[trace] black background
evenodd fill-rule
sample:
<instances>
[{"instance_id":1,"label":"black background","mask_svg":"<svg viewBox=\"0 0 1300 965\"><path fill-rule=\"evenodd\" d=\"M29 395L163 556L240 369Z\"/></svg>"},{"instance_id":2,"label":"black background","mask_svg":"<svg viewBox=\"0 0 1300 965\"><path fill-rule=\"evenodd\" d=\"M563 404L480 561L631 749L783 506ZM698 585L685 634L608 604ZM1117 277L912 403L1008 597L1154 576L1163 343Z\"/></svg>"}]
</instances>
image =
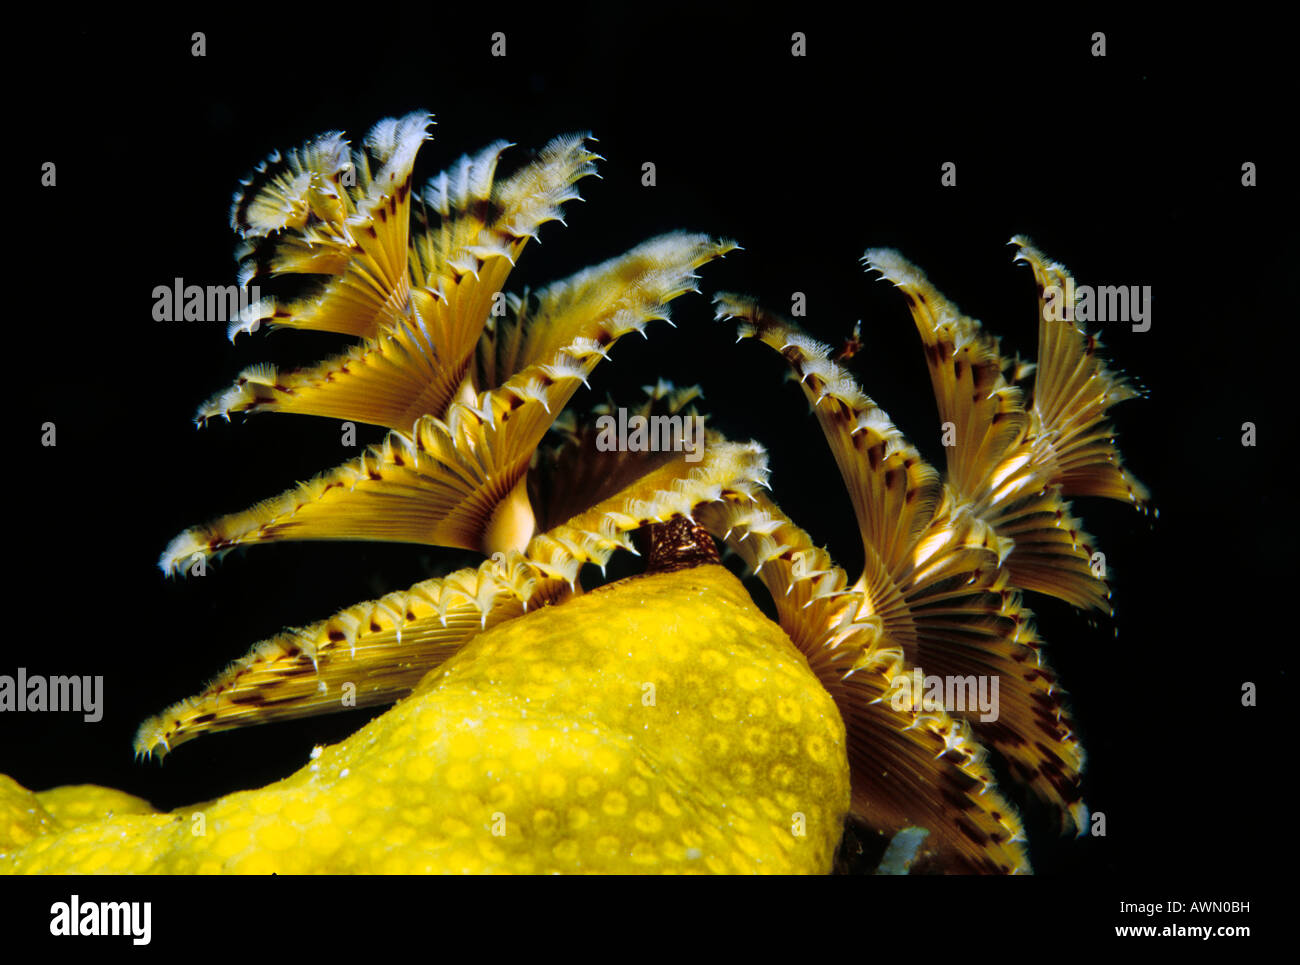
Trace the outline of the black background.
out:
<instances>
[{"instance_id":1,"label":"black background","mask_svg":"<svg viewBox=\"0 0 1300 965\"><path fill-rule=\"evenodd\" d=\"M203 737L157 765L132 762L131 739L138 721L187 694L261 638L469 560L434 548L285 543L231 556L200 580L164 581L155 565L161 549L184 527L251 504L346 458L335 422L268 415L194 431L194 408L252 361L309 362L336 349L337 340L298 333L257 334L231 346L220 323L153 322L153 286L233 282L228 206L236 181L269 152L339 128L358 140L377 119L427 107L438 121L416 169L423 178L501 136L517 143L504 169L559 132L590 129L599 139L601 174L524 255L509 287L542 284L679 227L737 239L746 249L702 269L703 292L674 303L675 323L622 341L578 406L664 378L702 385L713 426L769 447L776 500L852 573L860 563L850 505L813 418L774 354L711 319L711 291L747 291L788 312L792 291L807 293L809 331L838 343L861 318L865 349L849 364L867 391L935 463L942 464L935 413L917 337L900 295L862 272L864 248L897 247L944 292L1021 354L1035 352L1035 287L1005 242L1024 232L1085 283L1151 285L1153 328L1104 327L1109 357L1150 392L1114 411L1124 455L1154 495L1158 521L1110 502L1075 503L1112 570L1117 617L1093 620L1047 600L1029 599L1084 733L1088 804L1107 815L1106 838L1060 839L1029 810L1035 870L1073 876L1210 876L1230 891L1263 868L1289 758L1281 716L1289 658L1287 545L1295 538L1281 456L1295 431L1283 393L1292 381L1296 238L1293 153L1280 150L1296 95L1264 25L1145 23L1128 16L1034 14L1015 21L822 17L795 8L780 15L578 5L544 20L501 11L306 17L280 28L196 15L182 23L72 27L29 39L32 71L16 81L22 134L9 149L23 230L11 223L9 371L18 441L11 462L7 652L0 673L105 675L105 719L92 726L71 713L0 717L0 769L30 788L85 782L121 787L166 808L269 782L300 768L313 744L337 741L356 729L366 712ZM1259 708L1241 708L1242 681L1259 685ZM38 186L43 161L57 163L58 187ZM1259 187L1241 187L1242 162L1258 164ZM939 166L956 161L958 186L940 187ZM57 448L39 446L39 425L57 424ZM506 32L507 57L489 56L492 31ZM792 31L807 32L807 57L790 56ZM207 57L191 57L192 31L206 31ZM1258 447L1240 445L1244 421L1257 425ZM642 162L656 163L657 186L640 185ZM1089 56L1096 30L1106 32L1107 56Z\"/></svg>"}]
</instances>

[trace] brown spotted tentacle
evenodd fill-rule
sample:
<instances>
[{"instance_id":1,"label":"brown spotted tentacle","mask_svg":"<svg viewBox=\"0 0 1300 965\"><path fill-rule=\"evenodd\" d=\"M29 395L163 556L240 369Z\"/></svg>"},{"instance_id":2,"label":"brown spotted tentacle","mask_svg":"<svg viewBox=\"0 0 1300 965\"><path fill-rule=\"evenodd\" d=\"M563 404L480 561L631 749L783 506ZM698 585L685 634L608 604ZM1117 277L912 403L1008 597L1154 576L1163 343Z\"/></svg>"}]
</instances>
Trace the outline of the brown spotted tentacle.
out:
<instances>
[{"instance_id":1,"label":"brown spotted tentacle","mask_svg":"<svg viewBox=\"0 0 1300 965\"><path fill-rule=\"evenodd\" d=\"M1004 564L1015 545L977 511L977 506L945 483L831 356L831 350L802 334L793 324L760 308L751 300L725 295L718 297L719 315L738 318L742 335L753 335L785 355L818 417L849 488L863 540L866 568L852 589L861 593L885 640L902 651L908 669L918 668L926 675L989 681L999 682L998 716L964 705L947 708L1014 765L1018 774L1065 815L1080 814L1078 785L1083 755L1054 675L1044 665L1038 639Z\"/></svg>"},{"instance_id":2,"label":"brown spotted tentacle","mask_svg":"<svg viewBox=\"0 0 1300 965\"><path fill-rule=\"evenodd\" d=\"M908 686L910 665L885 629L887 623L868 595L847 585L846 574L761 492L748 500L728 499L700 508L699 519L755 570L771 592L780 624L834 700L846 724L852 779L852 817L882 835L892 835L906 827L920 825L932 833L927 846L945 869L973 872L1027 872L1023 830L1014 807L1002 797L985 762L985 752L964 722L940 709L926 707Z\"/></svg>"},{"instance_id":3,"label":"brown spotted tentacle","mask_svg":"<svg viewBox=\"0 0 1300 965\"><path fill-rule=\"evenodd\" d=\"M684 525L699 534L693 518L702 506L719 499L749 500L765 483L767 458L760 446L729 443L713 434L697 462L688 461L686 452L671 453L617 491L530 540L524 552L499 552L481 566L418 584L408 590L352 607L306 629L289 630L257 645L199 693L141 724L136 743L138 754L163 753L205 732L389 703L407 695L427 672L441 664L481 632L535 608L560 601L575 591L582 565L604 566L617 549L635 550L631 535L646 527L663 527L666 533ZM699 557L713 546L702 541L694 547Z\"/></svg>"},{"instance_id":4,"label":"brown spotted tentacle","mask_svg":"<svg viewBox=\"0 0 1300 965\"><path fill-rule=\"evenodd\" d=\"M485 325L500 305L502 288L524 246L544 222L559 219L563 202L579 198L573 184L594 172L597 156L586 149L582 134L554 139L534 162L503 182L495 179L498 157L509 144L497 142L429 182L420 193L410 189L410 166L419 143L412 128L387 170L400 158L402 166L361 192L354 205L362 212L337 224L338 243L321 237L313 222L306 239L282 230L261 242L280 254L297 246L337 252L338 264L260 261L252 278L302 270L338 275L314 296L283 305L264 299L247 323L333 331L361 337L363 343L316 366L286 373L264 364L244 371L234 386L203 404L198 420L239 412L274 411L303 413L377 424L404 431L422 414L444 415L466 376Z\"/></svg>"},{"instance_id":5,"label":"brown spotted tentacle","mask_svg":"<svg viewBox=\"0 0 1300 965\"><path fill-rule=\"evenodd\" d=\"M287 630L254 646L247 655L229 666L198 695L183 700L141 724L134 745L138 756L163 755L203 733L390 703L408 694L429 670L436 667L484 630L536 608L565 598L571 591L566 582L545 578L518 553L502 554L474 569L465 569L368 602L359 603L309 627Z\"/></svg>"},{"instance_id":6,"label":"brown spotted tentacle","mask_svg":"<svg viewBox=\"0 0 1300 965\"><path fill-rule=\"evenodd\" d=\"M524 479L539 443L565 405L618 338L668 314L667 302L694 288L695 268L734 247L699 235L673 234L649 241L626 255L546 289L517 325L521 331L504 343L519 348L489 354L496 361L489 375L505 379L497 387L475 394L468 382L459 400L450 403L445 417L421 414L411 430L395 430L360 457L257 506L181 533L165 551L159 565L167 573L177 573L196 557L206 557L241 545L287 539L349 539L415 542L493 552L524 547L538 529Z\"/></svg>"}]
</instances>

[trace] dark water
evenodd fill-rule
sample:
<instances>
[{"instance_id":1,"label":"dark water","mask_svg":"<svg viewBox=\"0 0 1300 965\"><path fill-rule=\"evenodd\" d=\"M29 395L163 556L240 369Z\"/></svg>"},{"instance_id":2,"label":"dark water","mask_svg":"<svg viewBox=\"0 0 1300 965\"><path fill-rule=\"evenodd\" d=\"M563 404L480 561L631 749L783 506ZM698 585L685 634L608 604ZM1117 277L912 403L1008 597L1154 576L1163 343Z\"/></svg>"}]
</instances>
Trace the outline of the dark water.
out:
<instances>
[{"instance_id":1,"label":"dark water","mask_svg":"<svg viewBox=\"0 0 1300 965\"><path fill-rule=\"evenodd\" d=\"M416 172L427 176L498 136L517 142L516 156L565 130L596 132L602 173L526 253L511 284L541 285L671 228L735 237L746 249L702 270L704 293L675 303L676 330L656 322L648 342L628 336L576 406L664 378L703 385L714 427L769 446L776 500L851 572L861 564L849 504L805 403L774 355L712 321L708 292L751 291L781 310L803 291L812 333L838 342L862 319L865 348L850 365L866 389L933 461L941 458L927 372L902 299L864 274L857 260L866 247L897 247L1012 350L1033 354L1035 293L1028 270L1011 265L1007 239L1023 232L1085 280L1152 286L1153 329L1103 328L1110 358L1150 390L1114 413L1124 455L1161 510L1158 522L1105 502L1075 504L1112 568L1117 617L1093 621L1049 600L1029 599L1074 707L1090 759L1085 795L1109 820L1105 839L1059 840L1028 801L1033 861L1040 872L1097 875L1250 870L1253 857L1188 842L1224 838L1269 805L1288 641L1269 616L1282 594L1289 515L1279 482L1292 413L1283 404L1297 239L1285 211L1276 83L1244 37L1113 21L1105 61L1088 56L1089 24L976 31L931 22L923 35L891 26L811 24L807 58L789 56L796 16L769 27L713 15L678 24L659 12L634 22L586 9L567 34L504 17L507 58L489 58L491 23L436 45L402 33L375 46L372 63L348 69L281 38L306 60L290 70L234 27L209 27L207 58L189 56L191 27L72 32L51 43L49 63L83 82L28 105L19 148L28 165L21 201L36 213L16 265L23 284L9 339L21 442L12 460L8 652L0 672L104 674L105 718L92 726L69 714L0 718L0 768L31 788L88 781L123 788L167 807L266 782L299 768L311 747L352 733L368 711L203 738L158 766L132 763L131 736L138 721L195 689L255 640L465 561L429 548L284 544L230 557L202 581L164 582L153 564L170 538L188 525L246 506L338 461L336 425L275 415L194 431L194 407L252 361L309 361L335 349L332 339L287 333L226 343L221 325L152 322L150 290L179 276L206 285L233 281L227 210L235 181L268 152L339 127L359 138L376 119L428 107L438 120ZM27 188L44 159L58 160L57 189ZM57 423L57 449L34 446L36 424ZM1260 163L1260 187L1240 187L1242 160ZM1242 681L1258 683L1263 707L1240 707ZM939 164L957 163L957 187L940 187ZM1240 445L1244 421L1258 426L1258 447ZM644 162L656 164L657 186L640 185Z\"/></svg>"}]
</instances>

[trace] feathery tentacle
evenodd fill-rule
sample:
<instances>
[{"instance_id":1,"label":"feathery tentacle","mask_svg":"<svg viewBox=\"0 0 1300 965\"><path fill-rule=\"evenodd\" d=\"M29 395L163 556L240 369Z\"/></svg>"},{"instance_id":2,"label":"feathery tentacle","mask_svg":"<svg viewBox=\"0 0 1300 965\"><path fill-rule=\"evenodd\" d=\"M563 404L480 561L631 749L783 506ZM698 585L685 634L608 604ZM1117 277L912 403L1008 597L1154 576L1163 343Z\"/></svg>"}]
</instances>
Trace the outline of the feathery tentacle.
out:
<instances>
[{"instance_id":1,"label":"feathery tentacle","mask_svg":"<svg viewBox=\"0 0 1300 965\"><path fill-rule=\"evenodd\" d=\"M744 298L718 295L718 316L739 318L741 335L753 335L785 356L818 417L849 488L862 532L866 566L852 589L863 595L865 611L876 617L883 637L902 651L907 668L946 678L998 680L998 717L987 721L970 706L947 708L964 719L1043 797L1076 822L1082 813L1079 786L1083 757L1058 683L1042 660L1041 645L1005 564L1015 545L979 514L977 505L943 483L882 412L830 356L830 348L805 336L793 325ZM987 487L976 479L968 484L975 492Z\"/></svg>"}]
</instances>

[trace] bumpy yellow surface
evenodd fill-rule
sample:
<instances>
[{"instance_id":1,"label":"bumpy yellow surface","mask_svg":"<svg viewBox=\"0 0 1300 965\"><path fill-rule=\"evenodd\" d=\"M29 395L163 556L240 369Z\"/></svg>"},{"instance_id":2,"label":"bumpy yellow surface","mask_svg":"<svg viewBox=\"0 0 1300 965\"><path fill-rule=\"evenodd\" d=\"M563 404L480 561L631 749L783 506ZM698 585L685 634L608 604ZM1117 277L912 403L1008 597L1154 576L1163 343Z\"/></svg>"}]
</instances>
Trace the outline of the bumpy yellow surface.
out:
<instances>
[{"instance_id":1,"label":"bumpy yellow surface","mask_svg":"<svg viewBox=\"0 0 1300 965\"><path fill-rule=\"evenodd\" d=\"M721 566L709 565L672 573L633 578L498 626L425 678L410 697L282 782L169 814L126 814L131 797L108 819L84 820L118 793L80 787L33 794L0 779L0 869L21 872L305 873L310 872L826 872L830 868L850 796L844 727L834 703L781 630L754 607L742 585Z\"/></svg>"}]
</instances>

